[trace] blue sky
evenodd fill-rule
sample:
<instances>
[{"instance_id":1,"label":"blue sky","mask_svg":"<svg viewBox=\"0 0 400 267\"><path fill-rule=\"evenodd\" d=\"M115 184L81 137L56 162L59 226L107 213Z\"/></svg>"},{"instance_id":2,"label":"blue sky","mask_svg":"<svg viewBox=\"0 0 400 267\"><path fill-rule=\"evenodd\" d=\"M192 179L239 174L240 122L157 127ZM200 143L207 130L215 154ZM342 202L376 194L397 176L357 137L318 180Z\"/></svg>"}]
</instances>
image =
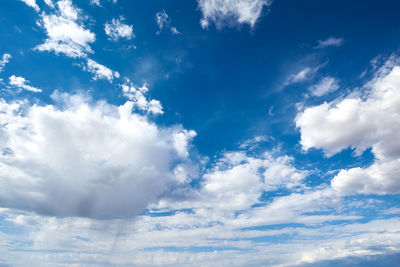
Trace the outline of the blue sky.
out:
<instances>
[{"instance_id":1,"label":"blue sky","mask_svg":"<svg viewBox=\"0 0 400 267\"><path fill-rule=\"evenodd\" d=\"M400 242L400 108L400 22L398 16L400 5L397 1L370 1L204 0L148 1L102 0L4 0L0 5L0 176L0 266L334 266L395 266L399 258Z\"/></svg>"}]
</instances>

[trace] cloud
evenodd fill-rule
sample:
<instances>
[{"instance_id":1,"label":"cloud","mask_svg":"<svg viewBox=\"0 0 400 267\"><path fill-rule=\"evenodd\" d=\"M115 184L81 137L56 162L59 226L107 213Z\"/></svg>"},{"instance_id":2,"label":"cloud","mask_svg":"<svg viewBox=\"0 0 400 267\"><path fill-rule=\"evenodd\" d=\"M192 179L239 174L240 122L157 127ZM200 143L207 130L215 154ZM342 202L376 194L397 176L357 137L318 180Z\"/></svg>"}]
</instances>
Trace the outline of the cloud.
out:
<instances>
[{"instance_id":1,"label":"cloud","mask_svg":"<svg viewBox=\"0 0 400 267\"><path fill-rule=\"evenodd\" d=\"M212 21L216 26L217 28L221 28L225 26L230 26L236 24L247 24L253 27L261 15L264 6L269 6L272 2L268 0L198 0L198 5L201 11L203 16L200 23L203 28L207 28Z\"/></svg>"},{"instance_id":2,"label":"cloud","mask_svg":"<svg viewBox=\"0 0 400 267\"><path fill-rule=\"evenodd\" d=\"M41 89L28 85L29 81L28 82L25 78L13 75L9 77L9 84L16 87L21 88L25 90L37 93L42 91Z\"/></svg>"},{"instance_id":3,"label":"cloud","mask_svg":"<svg viewBox=\"0 0 400 267\"><path fill-rule=\"evenodd\" d=\"M101 5L100 0L90 0L90 4L93 5L100 7L101 7Z\"/></svg>"},{"instance_id":4,"label":"cloud","mask_svg":"<svg viewBox=\"0 0 400 267\"><path fill-rule=\"evenodd\" d=\"M41 51L52 51L57 54L63 54L69 57L75 58L82 57L86 57L88 53L94 53L90 47L89 44L95 41L95 34L89 30L85 29L82 23L82 19L80 15L81 11L73 6L71 0L61 0L57 2L57 9L54 14L47 14L43 12L39 24L46 30L47 38L44 43L35 47L36 50Z\"/></svg>"},{"instance_id":5,"label":"cloud","mask_svg":"<svg viewBox=\"0 0 400 267\"><path fill-rule=\"evenodd\" d=\"M314 48L321 49L319 48L324 48L329 46L333 46L338 47L342 46L344 42L344 39L342 38L331 37L333 36L330 37L324 40L318 40L318 45Z\"/></svg>"},{"instance_id":6,"label":"cloud","mask_svg":"<svg viewBox=\"0 0 400 267\"><path fill-rule=\"evenodd\" d=\"M0 72L2 72L3 71L5 66L9 63L9 60L13 57L10 54L6 53L4 55L3 53L2 59L0 61Z\"/></svg>"},{"instance_id":7,"label":"cloud","mask_svg":"<svg viewBox=\"0 0 400 267\"><path fill-rule=\"evenodd\" d=\"M123 95L134 103L134 106L143 111L154 114L154 115L163 114L163 108L160 102L160 101L152 99L150 101L146 99L145 95L148 91L148 89L147 84L145 84L140 87L136 87L133 83L128 80L127 80L125 84L121 85Z\"/></svg>"},{"instance_id":8,"label":"cloud","mask_svg":"<svg viewBox=\"0 0 400 267\"><path fill-rule=\"evenodd\" d=\"M283 85L285 87L294 84L300 83L311 80L315 75L318 71L326 65L326 63L323 63L323 64L313 67L308 66L306 67L301 68L299 71L288 76L286 80Z\"/></svg>"},{"instance_id":9,"label":"cloud","mask_svg":"<svg viewBox=\"0 0 400 267\"><path fill-rule=\"evenodd\" d=\"M110 38L110 39L114 41L118 41L120 38L124 38L128 40L129 40L135 37L134 33L133 32L133 26L129 25L123 23L124 19L125 18L121 17L117 19L112 19L111 23L106 23L104 28L105 32Z\"/></svg>"},{"instance_id":10,"label":"cloud","mask_svg":"<svg viewBox=\"0 0 400 267\"><path fill-rule=\"evenodd\" d=\"M351 95L333 102L307 108L296 117L296 125L300 128L301 136L301 143L305 151L313 147L322 149L327 156L331 156L349 147L353 148L358 156L368 148L371 148L376 160L371 166L364 168L360 167L347 170L341 170L337 176L332 180L332 187L344 194L360 193L365 194L387 194L400 193L399 169L400 157L400 140L398 136L400 129L400 67L397 59L391 58L376 74L373 80L366 84L367 92L358 96Z\"/></svg>"},{"instance_id":11,"label":"cloud","mask_svg":"<svg viewBox=\"0 0 400 267\"><path fill-rule=\"evenodd\" d=\"M0 156L1 181L0 198L0 206L19 209L52 216L76 216L96 218L123 218L136 216L151 202L156 200L168 187L178 183L173 174L173 166L187 160L190 140L194 137L194 132L185 130L180 126L160 127L150 121L147 117L132 113L133 103L129 101L119 107L103 102L91 104L81 96L56 93L52 97L57 101L61 101L62 108L52 105L30 105L26 102L12 102L0 101L0 110L1 132L0 145L2 152Z\"/></svg>"},{"instance_id":12,"label":"cloud","mask_svg":"<svg viewBox=\"0 0 400 267\"><path fill-rule=\"evenodd\" d=\"M170 30L173 34L180 34L180 33L176 28L171 25L171 21L168 15L164 10L161 11L156 13L155 18L155 20L159 29L156 33L156 34L160 34L164 28L166 28Z\"/></svg>"},{"instance_id":13,"label":"cloud","mask_svg":"<svg viewBox=\"0 0 400 267\"><path fill-rule=\"evenodd\" d=\"M325 77L322 79L316 84L308 88L308 89L312 95L320 97L335 91L340 88L339 87L338 82L335 78L328 76L329 77Z\"/></svg>"},{"instance_id":14,"label":"cloud","mask_svg":"<svg viewBox=\"0 0 400 267\"><path fill-rule=\"evenodd\" d=\"M39 12L40 10L39 6L37 5L36 0L19 0L25 3L27 5L35 9L35 11Z\"/></svg>"},{"instance_id":15,"label":"cloud","mask_svg":"<svg viewBox=\"0 0 400 267\"><path fill-rule=\"evenodd\" d=\"M93 80L101 79L105 79L109 81L111 83L114 78L118 78L120 77L119 73L110 69L103 65L102 65L91 59L87 59L87 64L83 69L93 74L94 74Z\"/></svg>"}]
</instances>

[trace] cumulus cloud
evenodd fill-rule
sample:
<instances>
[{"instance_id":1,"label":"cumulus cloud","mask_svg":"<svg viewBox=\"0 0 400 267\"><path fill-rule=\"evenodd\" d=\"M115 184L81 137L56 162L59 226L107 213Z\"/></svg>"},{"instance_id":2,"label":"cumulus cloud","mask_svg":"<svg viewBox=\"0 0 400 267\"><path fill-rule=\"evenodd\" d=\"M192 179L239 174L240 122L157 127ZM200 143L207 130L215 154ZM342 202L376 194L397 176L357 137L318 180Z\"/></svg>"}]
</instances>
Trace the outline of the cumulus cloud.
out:
<instances>
[{"instance_id":1,"label":"cumulus cloud","mask_svg":"<svg viewBox=\"0 0 400 267\"><path fill-rule=\"evenodd\" d=\"M238 24L247 24L253 27L261 15L263 8L267 6L271 5L272 1L266 0L198 0L198 5L201 11L203 16L200 23L203 28L207 28L212 21L218 29L224 26Z\"/></svg>"},{"instance_id":2,"label":"cumulus cloud","mask_svg":"<svg viewBox=\"0 0 400 267\"><path fill-rule=\"evenodd\" d=\"M104 28L105 32L110 38L110 39L114 41L118 41L120 38L124 38L128 40L129 40L135 37L134 33L133 32L133 26L129 25L123 23L124 19L125 18L121 17L117 19L112 19L111 23L106 23Z\"/></svg>"},{"instance_id":3,"label":"cumulus cloud","mask_svg":"<svg viewBox=\"0 0 400 267\"><path fill-rule=\"evenodd\" d=\"M16 87L21 88L28 91L35 92L35 93L42 92L42 90L40 89L29 85L29 80L28 82L25 78L13 75L9 77L9 84Z\"/></svg>"},{"instance_id":4,"label":"cumulus cloud","mask_svg":"<svg viewBox=\"0 0 400 267\"><path fill-rule=\"evenodd\" d=\"M343 45L344 41L344 39L342 38L332 37L332 36L324 40L318 40L318 45L314 48L324 48L329 46L333 46L338 47Z\"/></svg>"},{"instance_id":5,"label":"cumulus cloud","mask_svg":"<svg viewBox=\"0 0 400 267\"><path fill-rule=\"evenodd\" d=\"M2 59L0 61L0 72L2 72L3 71L5 66L9 63L9 60L13 57L10 54L6 53L4 55L3 53Z\"/></svg>"},{"instance_id":6,"label":"cumulus cloud","mask_svg":"<svg viewBox=\"0 0 400 267\"><path fill-rule=\"evenodd\" d=\"M91 59L87 59L87 64L83 69L93 74L94 75L93 79L95 80L100 79L105 79L109 81L111 83L114 78L118 78L120 77L119 73L110 69L103 65L102 65Z\"/></svg>"},{"instance_id":7,"label":"cumulus cloud","mask_svg":"<svg viewBox=\"0 0 400 267\"><path fill-rule=\"evenodd\" d=\"M85 28L82 23L81 11L77 8L73 6L71 0L61 0L57 2L57 10L54 11L54 14L47 14L43 12L39 24L46 30L47 38L43 44L38 45L35 49L42 51L52 51L57 54L63 54L69 57L75 58L82 57L86 57L88 53L94 53L90 47L89 44L95 41L95 34Z\"/></svg>"},{"instance_id":8,"label":"cumulus cloud","mask_svg":"<svg viewBox=\"0 0 400 267\"><path fill-rule=\"evenodd\" d=\"M180 34L180 33L176 28L171 25L171 21L167 13L166 13L164 9L163 11L157 12L155 16L155 20L159 29L156 33L156 34L160 34L164 28L166 28L170 30L172 34Z\"/></svg>"},{"instance_id":9,"label":"cumulus cloud","mask_svg":"<svg viewBox=\"0 0 400 267\"><path fill-rule=\"evenodd\" d=\"M36 2L36 0L19 0L25 3L27 5L33 8L38 12L40 11L40 9Z\"/></svg>"},{"instance_id":10,"label":"cumulus cloud","mask_svg":"<svg viewBox=\"0 0 400 267\"><path fill-rule=\"evenodd\" d=\"M340 88L337 80L335 78L328 76L329 77L325 77L322 79L316 84L308 88L308 89L312 95L320 97L335 91Z\"/></svg>"},{"instance_id":11,"label":"cumulus cloud","mask_svg":"<svg viewBox=\"0 0 400 267\"><path fill-rule=\"evenodd\" d=\"M140 87L136 87L133 83L128 80L125 84L121 85L123 95L133 102L136 108L143 111L157 115L159 114L163 114L163 108L160 102L161 101L155 100L153 99L149 101L146 97L145 95L148 91L148 89L147 84L145 84Z\"/></svg>"},{"instance_id":12,"label":"cumulus cloud","mask_svg":"<svg viewBox=\"0 0 400 267\"><path fill-rule=\"evenodd\" d=\"M366 168L355 168L341 171L332 181L332 187L344 194L356 193L371 194L379 194L400 193L399 172L398 168L400 160L400 142L398 136L400 129L400 68L396 59L392 58L376 73L375 78L365 86L368 92L359 96L351 96L329 103L307 108L296 117L296 125L300 128L301 136L301 143L305 151L313 147L322 149L328 157L350 147L354 149L358 156L368 148L372 148L372 152L376 158L374 163Z\"/></svg>"},{"instance_id":13,"label":"cumulus cloud","mask_svg":"<svg viewBox=\"0 0 400 267\"><path fill-rule=\"evenodd\" d=\"M62 108L52 105L30 105L26 102L12 102L0 101L0 121L1 129L0 148L2 152L0 156L1 181L0 198L0 206L25 210L52 216L77 216L99 218L118 218L138 215L151 201L155 201L159 195L171 185L178 183L173 174L173 169L176 164L187 160L190 140L195 134L191 131L187 131L180 126L168 127L160 127L150 121L144 116L131 113L134 103L129 101L119 107L103 102L91 104L82 97L56 93L52 97L61 102Z\"/></svg>"}]
</instances>

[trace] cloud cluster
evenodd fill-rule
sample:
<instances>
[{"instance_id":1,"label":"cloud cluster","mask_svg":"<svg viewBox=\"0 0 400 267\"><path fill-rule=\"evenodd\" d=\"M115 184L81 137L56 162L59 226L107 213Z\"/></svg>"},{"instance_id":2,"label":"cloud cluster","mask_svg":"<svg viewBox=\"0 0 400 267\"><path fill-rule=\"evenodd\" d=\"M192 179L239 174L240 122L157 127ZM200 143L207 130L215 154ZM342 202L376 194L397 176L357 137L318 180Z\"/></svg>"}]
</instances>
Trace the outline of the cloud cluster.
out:
<instances>
[{"instance_id":1,"label":"cloud cluster","mask_svg":"<svg viewBox=\"0 0 400 267\"><path fill-rule=\"evenodd\" d=\"M79 9L73 6L71 0L61 0L57 2L57 7L53 14L46 14L44 11L41 15L40 25L46 30L47 38L44 43L35 47L39 51L52 51L57 54L63 54L69 57L75 58L82 57L86 57L88 53L94 53L88 44L95 42L95 34L89 30L84 28L81 22L82 21L81 12Z\"/></svg>"},{"instance_id":2,"label":"cloud cluster","mask_svg":"<svg viewBox=\"0 0 400 267\"><path fill-rule=\"evenodd\" d=\"M110 40L117 41L122 38L129 40L135 37L134 33L133 32L133 26L129 25L123 23L124 19L125 18L121 17L117 19L112 19L111 23L106 23L104 29L106 34L109 36Z\"/></svg>"},{"instance_id":3,"label":"cloud cluster","mask_svg":"<svg viewBox=\"0 0 400 267\"><path fill-rule=\"evenodd\" d=\"M322 149L328 157L350 147L354 149L358 156L368 148L372 148L372 152L376 159L372 165L366 168L355 168L341 171L332 181L332 187L344 194L358 193L367 194L379 194L400 193L399 167L400 159L400 140L398 136L400 129L400 68L395 58L391 58L377 73L375 78L366 85L367 92L358 96L353 95L330 103L324 103L320 105L308 108L299 114L296 120L296 124L301 130L301 143L305 151L313 147Z\"/></svg>"},{"instance_id":4,"label":"cloud cluster","mask_svg":"<svg viewBox=\"0 0 400 267\"><path fill-rule=\"evenodd\" d=\"M267 6L271 5L271 1L267 0L198 0L198 5L201 11L203 16L200 23L203 28L207 28L212 21L218 29L219 28L229 25L242 24L247 24L253 27L261 15L263 8Z\"/></svg>"},{"instance_id":5,"label":"cloud cluster","mask_svg":"<svg viewBox=\"0 0 400 267\"><path fill-rule=\"evenodd\" d=\"M132 114L133 102L128 101L123 106L116 106L101 102L90 104L82 97L56 93L52 97L61 102L62 108L52 105L30 105L25 102L12 102L0 101L0 123L1 127L0 150L0 167L1 173L0 206L25 210L52 216L75 216L101 218L111 218L137 216L151 201L155 201L159 195L171 185L178 183L173 174L174 166L187 159L190 140L194 137L194 132L186 130L179 126L171 127L160 127L149 121L146 117L136 114Z\"/></svg>"}]
</instances>

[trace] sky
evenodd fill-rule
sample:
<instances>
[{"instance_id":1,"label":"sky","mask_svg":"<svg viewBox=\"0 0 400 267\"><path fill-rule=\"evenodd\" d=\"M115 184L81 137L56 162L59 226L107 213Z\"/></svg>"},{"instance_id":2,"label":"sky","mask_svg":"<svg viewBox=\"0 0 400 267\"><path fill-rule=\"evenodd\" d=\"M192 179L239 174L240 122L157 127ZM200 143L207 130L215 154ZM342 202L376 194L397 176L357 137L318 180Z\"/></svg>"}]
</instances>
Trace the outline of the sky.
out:
<instances>
[{"instance_id":1,"label":"sky","mask_svg":"<svg viewBox=\"0 0 400 267\"><path fill-rule=\"evenodd\" d=\"M0 266L392 266L398 265L400 253L400 26L398 1L340 0L174 0L131 1L122 0L3 0L0 7Z\"/></svg>"}]
</instances>

